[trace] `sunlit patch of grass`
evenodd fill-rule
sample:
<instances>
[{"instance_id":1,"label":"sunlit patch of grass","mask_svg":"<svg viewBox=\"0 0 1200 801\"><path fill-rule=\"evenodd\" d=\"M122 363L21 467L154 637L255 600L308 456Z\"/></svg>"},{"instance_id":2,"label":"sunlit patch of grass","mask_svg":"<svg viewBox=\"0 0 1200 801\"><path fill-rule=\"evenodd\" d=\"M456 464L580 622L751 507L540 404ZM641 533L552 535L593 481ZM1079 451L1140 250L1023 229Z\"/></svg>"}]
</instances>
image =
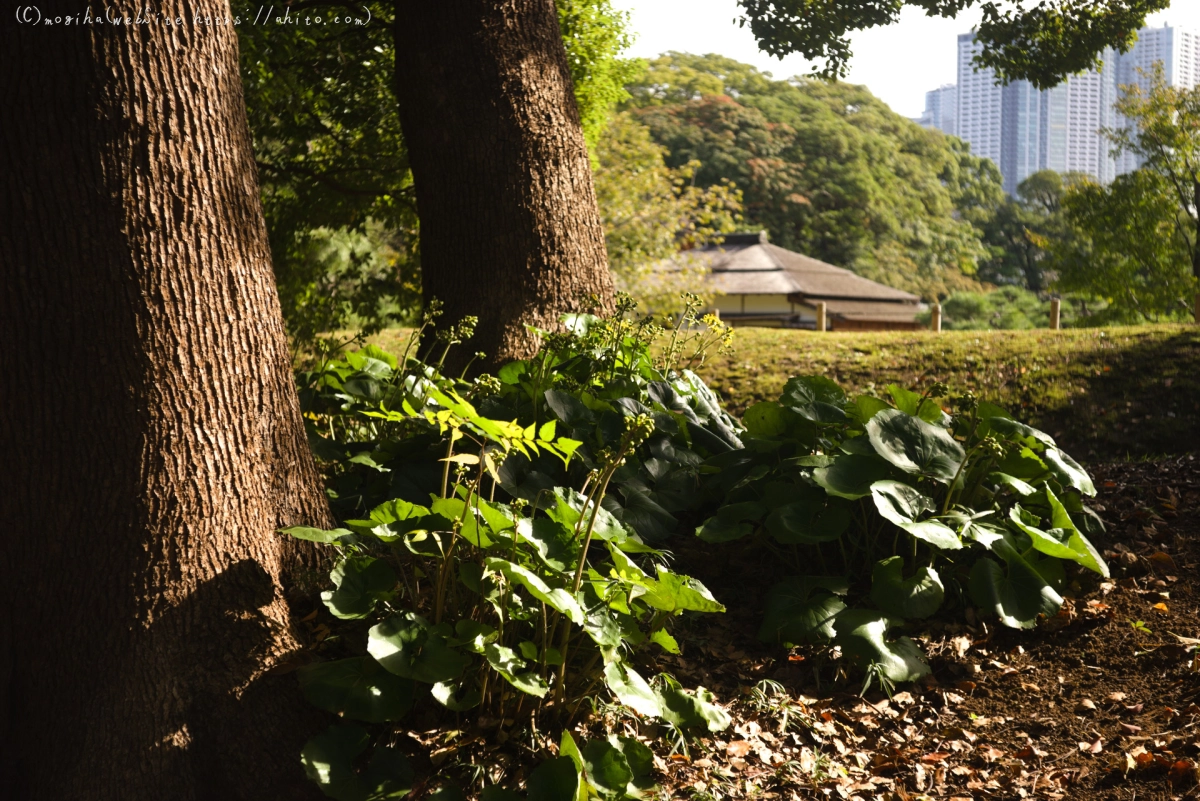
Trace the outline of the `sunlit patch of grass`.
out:
<instances>
[{"instance_id":1,"label":"sunlit patch of grass","mask_svg":"<svg viewBox=\"0 0 1200 801\"><path fill-rule=\"evenodd\" d=\"M816 332L775 329L738 328L733 355L713 359L700 371L736 412L760 400L776 399L788 376L819 373L835 380L850 392L881 392L891 382L915 387L942 380L956 391L968 390L1020 414L1020 418L1055 435L1070 452L1091 461L1196 450L1200 443L1200 327L1192 325L1150 325L1094 329L1012 331L896 332Z\"/></svg>"},{"instance_id":2,"label":"sunlit patch of grass","mask_svg":"<svg viewBox=\"0 0 1200 801\"><path fill-rule=\"evenodd\" d=\"M793 375L820 374L838 381L847 391L883 393L890 382L916 387L936 380L945 382L955 391L969 390L1020 415L1021 419L1054 435L1075 457L1091 462L1187 452L1200 449L1200 325L1150 325L1096 329L1002 331L890 332L816 332L765 328L737 328L732 355L714 357L699 371L736 413L758 401L777 398L786 380ZM383 331L369 339L390 351L402 350L409 329L396 328Z\"/></svg>"}]
</instances>

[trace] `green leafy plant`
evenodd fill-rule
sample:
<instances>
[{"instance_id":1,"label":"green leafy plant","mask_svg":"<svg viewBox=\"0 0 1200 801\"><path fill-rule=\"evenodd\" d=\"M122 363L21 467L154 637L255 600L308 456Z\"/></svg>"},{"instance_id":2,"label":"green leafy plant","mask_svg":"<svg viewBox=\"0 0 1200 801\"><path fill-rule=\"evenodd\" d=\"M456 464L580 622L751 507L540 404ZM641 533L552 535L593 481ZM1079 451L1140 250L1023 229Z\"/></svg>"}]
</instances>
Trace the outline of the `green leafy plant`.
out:
<instances>
[{"instance_id":1,"label":"green leafy plant","mask_svg":"<svg viewBox=\"0 0 1200 801\"><path fill-rule=\"evenodd\" d=\"M929 672L919 647L909 638L890 634L906 621L927 618L944 606L948 585L960 586L977 606L1013 628L1028 628L1059 609L1067 561L1107 577L1109 570L1087 537L1103 529L1098 519L1080 500L1096 492L1086 472L1044 433L1014 420L1004 410L966 394L942 406L949 389L936 383L920 394L892 384L886 399L865 395L849 399L835 383L819 375L790 379L779 400L755 404L745 412L744 448L708 459L707 490L726 502L696 528L696 536L713 543L752 538L797 567L818 564L827 575L803 575L781 581L769 590L760 638L787 644L836 644L844 657L867 672L867 686L913 680ZM855 586L870 586L862 595L875 609L851 607L847 600Z\"/></svg>"},{"instance_id":2,"label":"green leafy plant","mask_svg":"<svg viewBox=\"0 0 1200 801\"><path fill-rule=\"evenodd\" d=\"M304 404L315 451L330 477L330 493L344 521L339 529L287 528L287 535L334 548L335 557L323 603L333 617L365 627L365 644L339 659L315 663L297 671L304 695L316 706L347 719L386 728L420 703L503 718L548 718L567 724L593 693L606 690L622 706L684 732L724 729L730 720L704 688L689 692L665 674L650 682L638 672L638 652L654 646L679 652L668 623L683 612L723 612L724 608L701 583L671 571L665 555L638 532L659 533L664 515L641 476L667 476L671 464L684 466L691 481L709 449L684 452L692 421L713 449L738 443L729 418L699 378L669 365L713 343L709 334L677 329L662 356L652 357L653 323L582 315L568 317L566 333L544 333L548 346L535 358L473 381L446 377L440 371L447 349L470 337L470 319L430 337L435 307L400 359L370 346L304 375ZM384 769L395 761L386 753L379 769L360 765L367 746L356 729L334 728L306 747L308 773L333 798L386 798L398 779ZM562 756L541 766L528 781L529 796L575 778L607 799L645 780L644 755L636 743L588 742L570 771ZM612 488L619 487L626 503L612 502ZM430 342L420 360L414 356L423 339Z\"/></svg>"}]
</instances>

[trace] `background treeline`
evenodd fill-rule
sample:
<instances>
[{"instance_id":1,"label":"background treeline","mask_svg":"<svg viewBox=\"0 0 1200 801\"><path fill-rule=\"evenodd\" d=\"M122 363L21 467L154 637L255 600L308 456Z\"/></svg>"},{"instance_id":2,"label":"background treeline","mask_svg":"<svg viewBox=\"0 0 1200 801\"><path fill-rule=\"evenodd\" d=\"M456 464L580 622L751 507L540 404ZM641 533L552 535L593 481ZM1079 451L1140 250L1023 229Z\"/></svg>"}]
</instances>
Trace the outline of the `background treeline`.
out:
<instances>
[{"instance_id":1,"label":"background treeline","mask_svg":"<svg viewBox=\"0 0 1200 801\"><path fill-rule=\"evenodd\" d=\"M654 265L729 230L762 228L778 244L943 303L947 328L1025 328L1046 325L1046 296L1064 296L1066 324L1153 321L1187 317L1196 291L1196 164L1200 150L1192 122L1200 119L1195 93L1159 86L1145 96L1131 92L1121 109L1139 129L1111 134L1114 146L1139 153L1147 166L1102 188L1083 176L1040 172L1024 181L1015 197L1005 197L996 165L971 154L963 142L900 117L864 87L804 78L781 80L723 56L670 53L649 62L622 57L630 43L626 17L603 0L556 0L585 135L592 153L594 180L616 281L652 309L664 308L681 289L703 290L698 271L685 270L669 283L653 273ZM281 298L293 340L303 347L336 330L373 330L410 320L421 306L419 220L395 99L394 41L389 25L349 28L248 26L241 31L246 96ZM388 8L372 8L385 21Z\"/></svg>"}]
</instances>

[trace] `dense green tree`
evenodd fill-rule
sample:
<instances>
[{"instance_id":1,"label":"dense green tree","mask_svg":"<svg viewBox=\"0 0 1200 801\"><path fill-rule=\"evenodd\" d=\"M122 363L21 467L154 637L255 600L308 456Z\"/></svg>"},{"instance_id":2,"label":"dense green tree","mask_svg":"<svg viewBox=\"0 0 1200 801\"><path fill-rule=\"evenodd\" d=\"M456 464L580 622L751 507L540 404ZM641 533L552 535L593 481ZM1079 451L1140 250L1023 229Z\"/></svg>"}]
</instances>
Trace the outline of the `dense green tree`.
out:
<instances>
[{"instance_id":1,"label":"dense green tree","mask_svg":"<svg viewBox=\"0 0 1200 801\"><path fill-rule=\"evenodd\" d=\"M1059 288L1091 293L1112 303L1103 316L1117 320L1148 320L1185 317L1188 310L1199 311L1200 249L1198 242L1200 223L1200 90L1167 86L1161 66L1155 66L1147 91L1136 85L1125 86L1116 108L1131 124L1106 133L1117 151L1132 153L1141 159L1142 167L1104 187L1089 181L1078 181L1061 196L1062 217L1066 227L1052 241L1051 254Z\"/></svg>"},{"instance_id":2,"label":"dense green tree","mask_svg":"<svg viewBox=\"0 0 1200 801\"><path fill-rule=\"evenodd\" d=\"M275 273L284 312L292 339L311 345L318 334L356 324L369 331L389 322L392 312L414 306L419 296L416 207L411 174L394 95L394 39L387 24L286 25L268 23L238 27L243 80ZM374 19L383 21L391 15L388 2L367 5Z\"/></svg>"},{"instance_id":3,"label":"dense green tree","mask_svg":"<svg viewBox=\"0 0 1200 801\"><path fill-rule=\"evenodd\" d=\"M369 326L387 321L389 313L413 304L420 257L414 187L397 111L395 89L419 78L394 71L396 30L409 30L407 3L372 2L366 5L376 23L364 26L241 25L243 68L273 252L284 307L293 334L339 327L352 320ZM907 0L937 15L952 16L965 7L980 6L986 15L978 33L985 44L984 61L1008 77L1028 77L1041 83L1088 66L1105 45L1125 46L1148 12L1165 6L1168 0L1064 0L1051 6L967 0ZM593 155L610 105L619 100L633 65L619 55L627 40L624 18L605 0L555 0L580 122ZM846 0L817 4L795 0L743 0L744 19L769 53L800 52L825 61L825 74L843 73L850 54L845 37L854 30L895 21L904 2L897 0ZM766 198L793 205L809 195L790 191L790 175L773 185L767 178L780 164L765 157L754 162ZM691 87L681 69L670 91L686 90L689 100L726 93L723 79L702 69ZM961 251L959 236L916 229L915 237L927 236L942 262ZM873 249L882 274L899 270L913 255L890 244ZM464 225L471 213L465 198L460 198ZM531 14L536 4L511 13ZM472 36L466 24L458 35Z\"/></svg>"},{"instance_id":4,"label":"dense green tree","mask_svg":"<svg viewBox=\"0 0 1200 801\"><path fill-rule=\"evenodd\" d=\"M1171 0L823 0L737 0L744 11L740 23L749 27L764 51L780 57L794 52L819 62L816 71L827 77L845 77L851 55L849 36L853 31L896 23L904 6L918 7L931 16L954 17L967 8L980 8L983 17L975 32L982 47L980 65L994 68L1005 80L1028 79L1041 89L1056 85L1063 76L1093 68L1102 50L1111 45L1125 53L1133 44L1147 14L1168 8Z\"/></svg>"},{"instance_id":5,"label":"dense green tree","mask_svg":"<svg viewBox=\"0 0 1200 801\"><path fill-rule=\"evenodd\" d=\"M1057 275L1054 288L1096 296L1109 304L1105 311L1094 318L1095 322L1134 322L1179 319L1186 316L1196 285L1190 269L1190 242L1175 192L1168 181L1151 170L1139 170L1120 176L1107 188L1087 180L1071 186L1062 199L1062 210L1068 228L1065 235L1051 242L1049 259Z\"/></svg>"},{"instance_id":6,"label":"dense green tree","mask_svg":"<svg viewBox=\"0 0 1200 801\"><path fill-rule=\"evenodd\" d=\"M645 60L624 58L622 54L632 45L628 13L616 11L609 0L555 0L562 35L567 52L573 86L585 138L593 155L615 107L630 97L625 85L634 81L645 68Z\"/></svg>"},{"instance_id":7,"label":"dense green tree","mask_svg":"<svg viewBox=\"0 0 1200 801\"><path fill-rule=\"evenodd\" d=\"M962 292L954 293L942 301L942 327L946 330L1011 330L1045 328L1049 327L1050 305L1046 299L1027 289L1010 285L983 292ZM1061 309L1060 323L1065 327L1075 324L1079 315L1076 304L1065 302ZM930 318L930 313L926 311L919 319L926 324Z\"/></svg>"},{"instance_id":8,"label":"dense green tree","mask_svg":"<svg viewBox=\"0 0 1200 801\"><path fill-rule=\"evenodd\" d=\"M980 288L972 273L985 252L968 217L985 213L1001 196L999 174L991 164L973 156L955 140L898 116L862 87L805 79L780 81L727 58L673 53L653 61L644 78L631 88L633 113L669 152L667 164L675 168L697 160L696 184L709 187L728 179L743 191L747 223L767 230L775 243L848 268L874 279L933 298L958 289Z\"/></svg>"},{"instance_id":9,"label":"dense green tree","mask_svg":"<svg viewBox=\"0 0 1200 801\"><path fill-rule=\"evenodd\" d=\"M1191 89L1167 85L1161 63L1156 63L1151 74L1152 82L1147 92L1137 85L1126 86L1115 109L1133 124L1108 133L1118 151L1133 153L1142 160L1142 169L1154 173L1168 189L1175 202L1176 237L1187 252L1193 276L1200 281L1200 86Z\"/></svg>"},{"instance_id":10,"label":"dense green tree","mask_svg":"<svg viewBox=\"0 0 1200 801\"><path fill-rule=\"evenodd\" d=\"M678 305L678 293L685 290L704 295L704 283L695 266L682 259L679 273L664 273L654 268L660 261L711 239L714 234L736 230L741 222L741 192L723 181L707 187L696 186L692 180L699 165L693 162L672 170L663 162L666 151L652 140L649 130L626 112L612 119L599 143L595 179L598 203L605 230L609 262L619 289L629 292L650 311L674 310Z\"/></svg>"},{"instance_id":11,"label":"dense green tree","mask_svg":"<svg viewBox=\"0 0 1200 801\"><path fill-rule=\"evenodd\" d=\"M1061 241L1070 235L1061 211L1062 200L1068 186L1086 178L1081 174L1061 175L1053 170L1043 170L1030 175L1018 186L1016 197L1005 197L995 208L992 213L973 221L981 231L991 256L980 266L980 278L991 283L1023 287L1039 294L1046 289L1047 249L1052 241Z\"/></svg>"}]
</instances>

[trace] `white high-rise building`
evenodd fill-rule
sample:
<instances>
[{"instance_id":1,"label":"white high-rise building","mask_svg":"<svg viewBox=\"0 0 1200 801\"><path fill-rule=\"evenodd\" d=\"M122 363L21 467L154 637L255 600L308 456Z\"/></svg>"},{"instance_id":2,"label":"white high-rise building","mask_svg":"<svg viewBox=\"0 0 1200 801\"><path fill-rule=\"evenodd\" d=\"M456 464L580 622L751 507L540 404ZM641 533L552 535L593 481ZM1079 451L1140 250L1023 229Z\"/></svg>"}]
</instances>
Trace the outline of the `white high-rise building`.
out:
<instances>
[{"instance_id":1,"label":"white high-rise building","mask_svg":"<svg viewBox=\"0 0 1200 801\"><path fill-rule=\"evenodd\" d=\"M1041 168L1041 146L1043 130L1042 119L1041 94L1026 80L1012 82L1002 89L1001 99L1002 107L1001 151L999 164L1003 178L1003 189L1010 194L1015 194L1020 182Z\"/></svg>"},{"instance_id":2,"label":"white high-rise building","mask_svg":"<svg viewBox=\"0 0 1200 801\"><path fill-rule=\"evenodd\" d=\"M977 69L972 59L982 50L973 33L958 35L957 82L957 136L971 145L972 152L976 155L991 159L999 165L1001 161L1002 105L1002 88L998 86L993 69Z\"/></svg>"},{"instance_id":3,"label":"white high-rise building","mask_svg":"<svg viewBox=\"0 0 1200 801\"><path fill-rule=\"evenodd\" d=\"M947 84L926 93L925 109L923 115L914 120L924 127L937 129L951 135L957 135L957 87L953 84Z\"/></svg>"},{"instance_id":4,"label":"white high-rise building","mask_svg":"<svg viewBox=\"0 0 1200 801\"><path fill-rule=\"evenodd\" d=\"M1168 84L1188 88L1200 83L1200 34L1167 27L1143 29L1128 55L1109 49L1102 55L1102 68L1069 77L1053 89L1040 91L1024 80L998 87L993 69L977 69L973 60L981 49L972 32L958 36L956 134L970 145L974 154L995 160L1004 175L1004 189L1011 194L1027 176L1041 169L1087 173L1104 183L1139 166L1132 156L1112 157L1112 145L1100 131L1126 124L1113 109L1122 84L1135 83L1145 87L1150 82L1138 72L1138 67L1149 72L1155 62L1162 61ZM933 123L933 91L927 95L926 114L920 121L930 127L946 128ZM949 86L934 91L945 93Z\"/></svg>"}]
</instances>

